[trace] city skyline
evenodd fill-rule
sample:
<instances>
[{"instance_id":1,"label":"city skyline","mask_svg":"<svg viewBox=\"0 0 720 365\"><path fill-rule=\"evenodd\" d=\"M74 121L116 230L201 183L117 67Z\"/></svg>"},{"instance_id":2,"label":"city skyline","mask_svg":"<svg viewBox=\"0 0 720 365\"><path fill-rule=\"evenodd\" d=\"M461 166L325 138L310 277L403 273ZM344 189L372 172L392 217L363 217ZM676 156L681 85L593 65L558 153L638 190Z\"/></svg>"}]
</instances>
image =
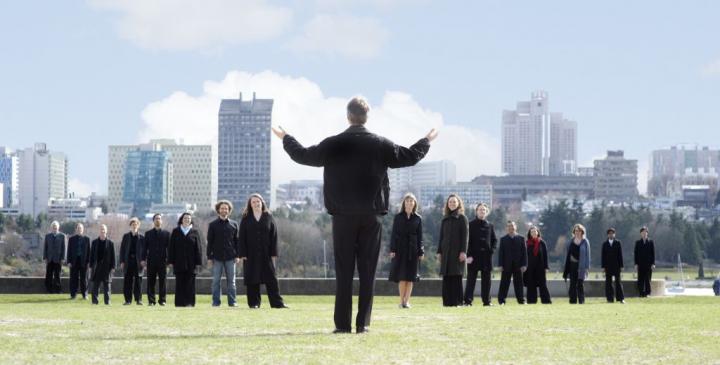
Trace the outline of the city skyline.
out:
<instances>
[{"instance_id":1,"label":"city skyline","mask_svg":"<svg viewBox=\"0 0 720 365\"><path fill-rule=\"evenodd\" d=\"M213 0L215 6L192 13L187 2L159 3L159 11L140 18L136 3L96 0L66 4L28 2L3 4L0 13L0 42L11 51L1 62L0 119L2 133L1 144L18 150L42 141L69 158L69 191L83 195L92 191L107 193L107 160L103 153L109 144L139 144L156 137L186 139L188 143L214 145L219 100L257 91L260 98L275 98L277 111L272 117L306 144L316 143L324 136L344 129L344 101L356 94L365 94L373 106L369 127L403 144L410 144L432 127L440 127L440 135L427 160L452 160L458 163L458 181L466 181L477 175L500 173L500 114L538 88L552 94L552 108L578 121L578 166L589 166L607 150L624 150L626 156L639 161L639 190L646 191L650 151L687 143L718 148L712 130L717 121L712 104L720 93L720 48L704 41L709 34L720 34L720 27L712 16L720 11L720 3L696 2L679 7L670 1L606 2L599 4L565 4L558 8L535 4L502 4L422 1L416 4L399 1L366 3L317 1L303 6ZM318 169L286 168L290 161L281 156L273 170L273 186L294 179L317 178ZM456 149L475 151L475 162L463 157ZM187 20L181 27L168 21L175 15ZM279 142L272 141L273 156L278 156ZM236 13L232 23L223 20Z\"/></svg>"}]
</instances>

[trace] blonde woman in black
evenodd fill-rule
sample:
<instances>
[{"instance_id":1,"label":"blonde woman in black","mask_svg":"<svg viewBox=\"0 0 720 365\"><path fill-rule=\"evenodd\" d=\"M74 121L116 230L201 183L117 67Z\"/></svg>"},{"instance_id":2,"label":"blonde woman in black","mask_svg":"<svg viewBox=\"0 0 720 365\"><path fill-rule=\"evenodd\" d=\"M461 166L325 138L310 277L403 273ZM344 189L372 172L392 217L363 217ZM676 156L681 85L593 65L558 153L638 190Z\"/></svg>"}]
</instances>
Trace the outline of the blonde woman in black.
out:
<instances>
[{"instance_id":1,"label":"blonde woman in black","mask_svg":"<svg viewBox=\"0 0 720 365\"><path fill-rule=\"evenodd\" d=\"M400 308L410 308L409 301L414 282L418 280L418 263L424 256L424 251L422 241L422 217L417 213L418 205L416 197L413 194L409 193L404 196L399 213L394 218L393 226L390 241L390 256L392 259L389 281L398 283L400 296Z\"/></svg>"}]
</instances>

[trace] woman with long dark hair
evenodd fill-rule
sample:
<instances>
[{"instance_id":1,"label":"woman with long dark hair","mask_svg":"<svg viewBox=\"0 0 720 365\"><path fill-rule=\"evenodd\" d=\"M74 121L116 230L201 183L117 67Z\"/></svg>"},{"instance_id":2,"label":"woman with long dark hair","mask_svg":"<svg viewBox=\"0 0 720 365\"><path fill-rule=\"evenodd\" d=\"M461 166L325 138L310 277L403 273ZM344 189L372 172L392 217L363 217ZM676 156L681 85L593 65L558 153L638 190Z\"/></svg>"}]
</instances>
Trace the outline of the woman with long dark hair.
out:
<instances>
[{"instance_id":1,"label":"woman with long dark hair","mask_svg":"<svg viewBox=\"0 0 720 365\"><path fill-rule=\"evenodd\" d=\"M271 308L287 308L279 292L278 281L276 275L275 264L278 254L278 244L277 229L275 222L260 194L252 194L248 200L240 224L239 253L240 257L243 261L244 283L247 288L247 296L248 306L253 309L259 308L261 303L260 285L265 284Z\"/></svg>"},{"instance_id":2,"label":"woman with long dark hair","mask_svg":"<svg viewBox=\"0 0 720 365\"><path fill-rule=\"evenodd\" d=\"M417 213L418 205L416 197L413 194L409 193L404 196L399 213L394 218L390 242L390 256L392 259L389 281L398 283L400 296L400 308L410 308L409 301L414 282L418 280L418 263L424 256L424 251L422 241L422 217Z\"/></svg>"},{"instance_id":3,"label":"woman with long dark hair","mask_svg":"<svg viewBox=\"0 0 720 365\"><path fill-rule=\"evenodd\" d=\"M540 293L541 304L551 304L551 299L547 284L546 274L549 269L548 263L547 246L544 240L542 240L540 230L534 226L529 229L527 236L527 247L528 265L523 277L525 286L527 287L527 294L526 296L528 304L536 304L538 297L538 288Z\"/></svg>"},{"instance_id":4,"label":"woman with long dark hair","mask_svg":"<svg viewBox=\"0 0 720 365\"><path fill-rule=\"evenodd\" d=\"M200 233L192 226L192 217L191 213L185 212L178 219L177 227L172 231L168 251L168 264L172 266L174 271L176 283L175 296L175 307L194 307L196 291L195 288L195 281L199 266L202 264Z\"/></svg>"},{"instance_id":5,"label":"woman with long dark hair","mask_svg":"<svg viewBox=\"0 0 720 365\"><path fill-rule=\"evenodd\" d=\"M452 194L447 198L444 210L444 216L441 225L439 243L437 253L441 266L440 269L440 274L443 278L442 290L443 306L460 306L463 302L463 296L462 279L465 269L466 253L468 245L468 221L464 214L464 209L462 201L457 194Z\"/></svg>"}]
</instances>

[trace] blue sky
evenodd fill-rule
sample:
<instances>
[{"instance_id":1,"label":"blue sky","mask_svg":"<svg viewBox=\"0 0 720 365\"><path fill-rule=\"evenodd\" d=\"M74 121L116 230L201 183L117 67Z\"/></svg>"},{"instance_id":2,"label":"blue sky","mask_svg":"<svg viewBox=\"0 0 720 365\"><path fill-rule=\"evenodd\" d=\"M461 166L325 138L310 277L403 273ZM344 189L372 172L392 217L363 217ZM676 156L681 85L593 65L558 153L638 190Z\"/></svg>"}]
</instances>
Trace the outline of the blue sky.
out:
<instances>
[{"instance_id":1,"label":"blue sky","mask_svg":"<svg viewBox=\"0 0 720 365\"><path fill-rule=\"evenodd\" d=\"M606 1L602 2L552 1L543 2L391 0L242 1L212 0L204 2L160 0L155 2L102 0L54 2L30 0L0 4L0 44L4 51L0 60L0 144L19 149L40 140L69 155L73 190L106 192L108 144L138 143L144 136L164 133L173 122L171 96L177 92L187 96L177 107L180 111L208 98L210 106L222 93L208 92L206 81L215 82L233 94L249 85L259 89L276 81L263 97L307 94L306 89L286 91L302 79L320 91L313 111L340 106L338 101L359 93L368 97L389 124L403 109L430 124L466 128L478 136L462 148L483 142L485 149L473 155L472 164L458 166L468 175L499 171L500 115L538 88L549 91L551 111L560 111L579 124L579 161L582 166L609 149L624 149L628 157L638 159L644 175L650 150L680 143L720 146L717 107L720 100L720 1ZM166 134L192 137L196 126L190 121L180 122ZM440 145L434 158L453 158L452 145ZM196 118L197 127L212 129L213 115ZM251 75L222 84L234 70ZM279 114L287 119L299 113L295 104ZM288 124L310 130L313 122L307 119ZM148 116L151 104L165 107L160 115ZM399 103L390 94L396 91L411 98ZM416 122L407 143L421 136ZM322 136L304 132L309 144ZM277 77L259 77L267 70ZM439 137L454 138L453 131ZM153 123L166 125L165 129L153 127Z\"/></svg>"}]
</instances>

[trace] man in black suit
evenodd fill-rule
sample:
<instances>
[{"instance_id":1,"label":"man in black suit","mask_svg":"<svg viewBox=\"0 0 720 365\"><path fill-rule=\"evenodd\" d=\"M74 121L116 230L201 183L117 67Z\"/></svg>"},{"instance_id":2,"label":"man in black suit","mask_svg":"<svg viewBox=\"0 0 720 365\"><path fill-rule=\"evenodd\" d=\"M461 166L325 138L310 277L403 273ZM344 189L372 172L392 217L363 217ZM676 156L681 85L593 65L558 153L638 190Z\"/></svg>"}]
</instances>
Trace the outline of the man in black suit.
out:
<instances>
[{"instance_id":1,"label":"man in black suit","mask_svg":"<svg viewBox=\"0 0 720 365\"><path fill-rule=\"evenodd\" d=\"M84 226L81 222L76 225L76 234L69 238L66 262L70 269L70 293L71 299L75 299L79 287L83 300L87 299L87 272L90 255L90 238L84 235Z\"/></svg>"},{"instance_id":2,"label":"man in black suit","mask_svg":"<svg viewBox=\"0 0 720 365\"><path fill-rule=\"evenodd\" d=\"M92 242L90 256L89 265L91 273L92 289L91 295L92 299L92 304L97 305L99 289L100 285L103 285L104 303L110 306L111 282L116 263L115 254L115 248L114 244L107 236L107 226L101 223L99 237Z\"/></svg>"},{"instance_id":3,"label":"man in black suit","mask_svg":"<svg viewBox=\"0 0 720 365\"><path fill-rule=\"evenodd\" d=\"M162 229L162 215L158 213L153 216L153 228L145 232L145 255L147 262L147 288L148 304L153 307L156 303L155 290L155 283L158 279L159 301L157 302L160 306L164 306L166 302L166 286L167 264L167 255L170 237L170 232Z\"/></svg>"},{"instance_id":4,"label":"man in black suit","mask_svg":"<svg viewBox=\"0 0 720 365\"><path fill-rule=\"evenodd\" d=\"M507 234L500 239L498 264L502 273L498 297L498 301L500 305L505 305L505 300L507 296L511 279L512 279L516 298L519 304L525 304L522 276L526 269L528 260L525 239L516 233L517 228L516 223L512 221L508 221L506 227Z\"/></svg>"},{"instance_id":5,"label":"man in black suit","mask_svg":"<svg viewBox=\"0 0 720 365\"><path fill-rule=\"evenodd\" d=\"M483 302L483 306L488 306L492 305L490 301L490 294L492 263L492 257L493 253L497 247L497 239L493 225L485 219L489 213L489 207L483 203L479 203L476 208L476 218L469 223L469 246L467 254L467 277L464 301L465 305L471 306L474 298L474 291L479 270L481 274L481 297Z\"/></svg>"},{"instance_id":6,"label":"man in black suit","mask_svg":"<svg viewBox=\"0 0 720 365\"><path fill-rule=\"evenodd\" d=\"M51 232L46 235L44 241L43 258L46 264L46 270L45 285L48 293L61 293L61 283L60 279L61 267L63 260L65 260L66 246L66 236L59 231L59 222L53 221L51 224Z\"/></svg>"},{"instance_id":7,"label":"man in black suit","mask_svg":"<svg viewBox=\"0 0 720 365\"><path fill-rule=\"evenodd\" d=\"M142 271L146 266L145 249L145 240L143 235L139 233L140 222L138 218L132 217L129 224L131 230L123 236L121 244L120 255L120 266L124 273L124 281L123 289L125 301L124 305L130 305L134 295L134 298L137 305L142 305L142 295L141 291Z\"/></svg>"},{"instance_id":8,"label":"man in black suit","mask_svg":"<svg viewBox=\"0 0 720 365\"><path fill-rule=\"evenodd\" d=\"M615 238L616 232L614 228L608 228L607 233L608 239L602 244L601 266L605 274L605 286L606 298L609 303L613 303L615 299L619 302L624 304L624 294L621 279L621 272L624 266L623 262L622 247L621 242ZM615 283L615 290L613 290L612 281L614 277Z\"/></svg>"},{"instance_id":9,"label":"man in black suit","mask_svg":"<svg viewBox=\"0 0 720 365\"><path fill-rule=\"evenodd\" d=\"M647 227L642 227L640 231L641 239L635 242L634 255L635 267L638 277L637 276L638 289L640 297L648 297L651 293L651 288L652 272L655 267L655 258L654 241L648 238L649 232Z\"/></svg>"},{"instance_id":10,"label":"man in black suit","mask_svg":"<svg viewBox=\"0 0 720 365\"><path fill-rule=\"evenodd\" d=\"M324 167L324 200L327 211L332 217L336 280L335 318L336 333L347 333L351 331L353 274L357 262L360 285L358 313L356 319L356 333L366 332L370 322L372 308L375 274L380 249L381 233L381 216L387 214L388 208L389 182L386 169L413 166L424 157L429 149L430 143L438 134L433 130L409 148L399 146L385 138L374 134L365 128L369 110L367 102L361 98L354 98L347 104L347 118L351 127L337 135L323 140L320 144L306 148L281 128L273 128L274 134L283 140L284 149L295 162L308 166Z\"/></svg>"}]
</instances>

